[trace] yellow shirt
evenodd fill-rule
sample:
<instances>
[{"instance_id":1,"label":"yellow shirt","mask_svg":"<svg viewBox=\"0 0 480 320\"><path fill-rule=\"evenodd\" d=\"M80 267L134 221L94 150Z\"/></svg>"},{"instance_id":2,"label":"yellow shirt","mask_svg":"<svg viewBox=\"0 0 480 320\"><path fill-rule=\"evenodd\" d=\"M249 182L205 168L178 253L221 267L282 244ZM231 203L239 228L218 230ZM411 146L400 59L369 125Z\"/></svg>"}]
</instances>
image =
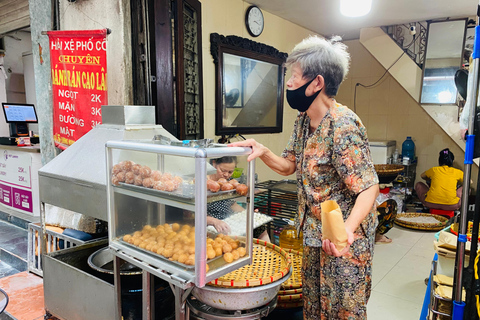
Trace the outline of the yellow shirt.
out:
<instances>
[{"instance_id":1,"label":"yellow shirt","mask_svg":"<svg viewBox=\"0 0 480 320\"><path fill-rule=\"evenodd\" d=\"M425 201L432 203L448 205L453 205L458 203L459 199L456 195L457 183L463 181L463 172L455 168L447 166L439 166L437 167L433 167L426 171L425 174L431 181L431 185L426 197Z\"/></svg>"}]
</instances>

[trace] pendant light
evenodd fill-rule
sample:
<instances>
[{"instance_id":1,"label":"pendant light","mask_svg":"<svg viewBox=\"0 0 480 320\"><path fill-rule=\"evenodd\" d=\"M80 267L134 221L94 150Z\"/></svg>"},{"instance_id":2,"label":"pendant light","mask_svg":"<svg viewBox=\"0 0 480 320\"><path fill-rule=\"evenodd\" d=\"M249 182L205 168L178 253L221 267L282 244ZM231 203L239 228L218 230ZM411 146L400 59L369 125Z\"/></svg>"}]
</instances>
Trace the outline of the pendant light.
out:
<instances>
[{"instance_id":1,"label":"pendant light","mask_svg":"<svg viewBox=\"0 0 480 320\"><path fill-rule=\"evenodd\" d=\"M352 17L358 17L363 16L369 13L371 9L372 1L373 0L340 0L340 9L341 13L345 16Z\"/></svg>"}]
</instances>

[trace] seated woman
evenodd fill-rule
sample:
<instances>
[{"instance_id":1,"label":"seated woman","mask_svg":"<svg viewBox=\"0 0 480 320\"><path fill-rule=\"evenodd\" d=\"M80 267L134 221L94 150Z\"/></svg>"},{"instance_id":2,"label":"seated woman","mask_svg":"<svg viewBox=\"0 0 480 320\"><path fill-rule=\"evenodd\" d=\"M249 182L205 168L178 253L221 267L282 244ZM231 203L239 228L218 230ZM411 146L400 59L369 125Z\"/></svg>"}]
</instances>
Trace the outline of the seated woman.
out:
<instances>
[{"instance_id":1,"label":"seated woman","mask_svg":"<svg viewBox=\"0 0 480 320\"><path fill-rule=\"evenodd\" d=\"M219 233L229 234L231 230L228 224L223 221L226 218L233 213L246 210L233 199L224 200L218 201L207 204L207 225L213 226ZM217 181L221 179L229 180L231 177L237 165L237 158L234 156L226 156L211 161L211 165L218 171L207 178ZM270 241L266 228L266 224L254 229L254 238L257 238L261 240Z\"/></svg>"},{"instance_id":2,"label":"seated woman","mask_svg":"<svg viewBox=\"0 0 480 320\"><path fill-rule=\"evenodd\" d=\"M439 152L439 166L433 167L421 174L421 177L426 180L431 180L430 189L424 182L418 182L415 186L415 190L419 199L425 207L432 209L436 209L448 211L457 210L460 208L461 204L462 186L457 189L457 185L463 183L463 172L460 170L452 167L454 159L453 153L447 148Z\"/></svg>"},{"instance_id":3,"label":"seated woman","mask_svg":"<svg viewBox=\"0 0 480 320\"><path fill-rule=\"evenodd\" d=\"M375 242L378 243L389 243L393 240L385 235L393 226L398 211L397 208L397 202L392 199L388 199L378 206L377 207L378 221L378 225L376 229Z\"/></svg>"}]
</instances>

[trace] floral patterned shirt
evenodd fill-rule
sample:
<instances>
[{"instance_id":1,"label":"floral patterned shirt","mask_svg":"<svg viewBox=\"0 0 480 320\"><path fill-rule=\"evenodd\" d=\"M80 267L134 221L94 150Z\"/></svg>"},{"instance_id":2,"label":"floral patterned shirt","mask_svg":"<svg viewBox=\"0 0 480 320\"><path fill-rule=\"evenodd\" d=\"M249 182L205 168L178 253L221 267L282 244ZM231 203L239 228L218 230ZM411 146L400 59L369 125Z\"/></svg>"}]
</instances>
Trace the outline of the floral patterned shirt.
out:
<instances>
[{"instance_id":1,"label":"floral patterned shirt","mask_svg":"<svg viewBox=\"0 0 480 320\"><path fill-rule=\"evenodd\" d=\"M317 247L321 247L321 211L320 204L327 200L335 200L341 209L345 220L347 219L354 205L358 194L373 185L378 184L378 178L371 159L366 129L357 115L345 106L335 102L335 106L331 107L314 133L309 134L310 119L306 113L299 113L296 120L292 134L282 156L287 159L296 163L296 169L298 192L298 213L296 221L297 228L302 228L304 235L304 245ZM361 224L365 235L373 235L374 229L375 207L371 211Z\"/></svg>"}]
</instances>

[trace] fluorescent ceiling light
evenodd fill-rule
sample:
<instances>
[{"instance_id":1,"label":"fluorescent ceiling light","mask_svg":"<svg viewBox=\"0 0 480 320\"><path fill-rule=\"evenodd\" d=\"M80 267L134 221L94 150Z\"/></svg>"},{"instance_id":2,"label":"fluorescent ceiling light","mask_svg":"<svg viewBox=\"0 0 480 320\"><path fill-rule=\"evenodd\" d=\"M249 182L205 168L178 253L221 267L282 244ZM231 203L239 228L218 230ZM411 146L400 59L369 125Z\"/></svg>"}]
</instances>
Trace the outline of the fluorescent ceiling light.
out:
<instances>
[{"instance_id":1,"label":"fluorescent ceiling light","mask_svg":"<svg viewBox=\"0 0 480 320\"><path fill-rule=\"evenodd\" d=\"M352 17L358 17L363 16L369 13L371 9L372 1L373 0L340 0L340 9L341 13L345 16Z\"/></svg>"},{"instance_id":2,"label":"fluorescent ceiling light","mask_svg":"<svg viewBox=\"0 0 480 320\"><path fill-rule=\"evenodd\" d=\"M451 92L447 90L446 90L439 93L438 94L438 99L439 103L448 103L452 101L453 96Z\"/></svg>"}]
</instances>

